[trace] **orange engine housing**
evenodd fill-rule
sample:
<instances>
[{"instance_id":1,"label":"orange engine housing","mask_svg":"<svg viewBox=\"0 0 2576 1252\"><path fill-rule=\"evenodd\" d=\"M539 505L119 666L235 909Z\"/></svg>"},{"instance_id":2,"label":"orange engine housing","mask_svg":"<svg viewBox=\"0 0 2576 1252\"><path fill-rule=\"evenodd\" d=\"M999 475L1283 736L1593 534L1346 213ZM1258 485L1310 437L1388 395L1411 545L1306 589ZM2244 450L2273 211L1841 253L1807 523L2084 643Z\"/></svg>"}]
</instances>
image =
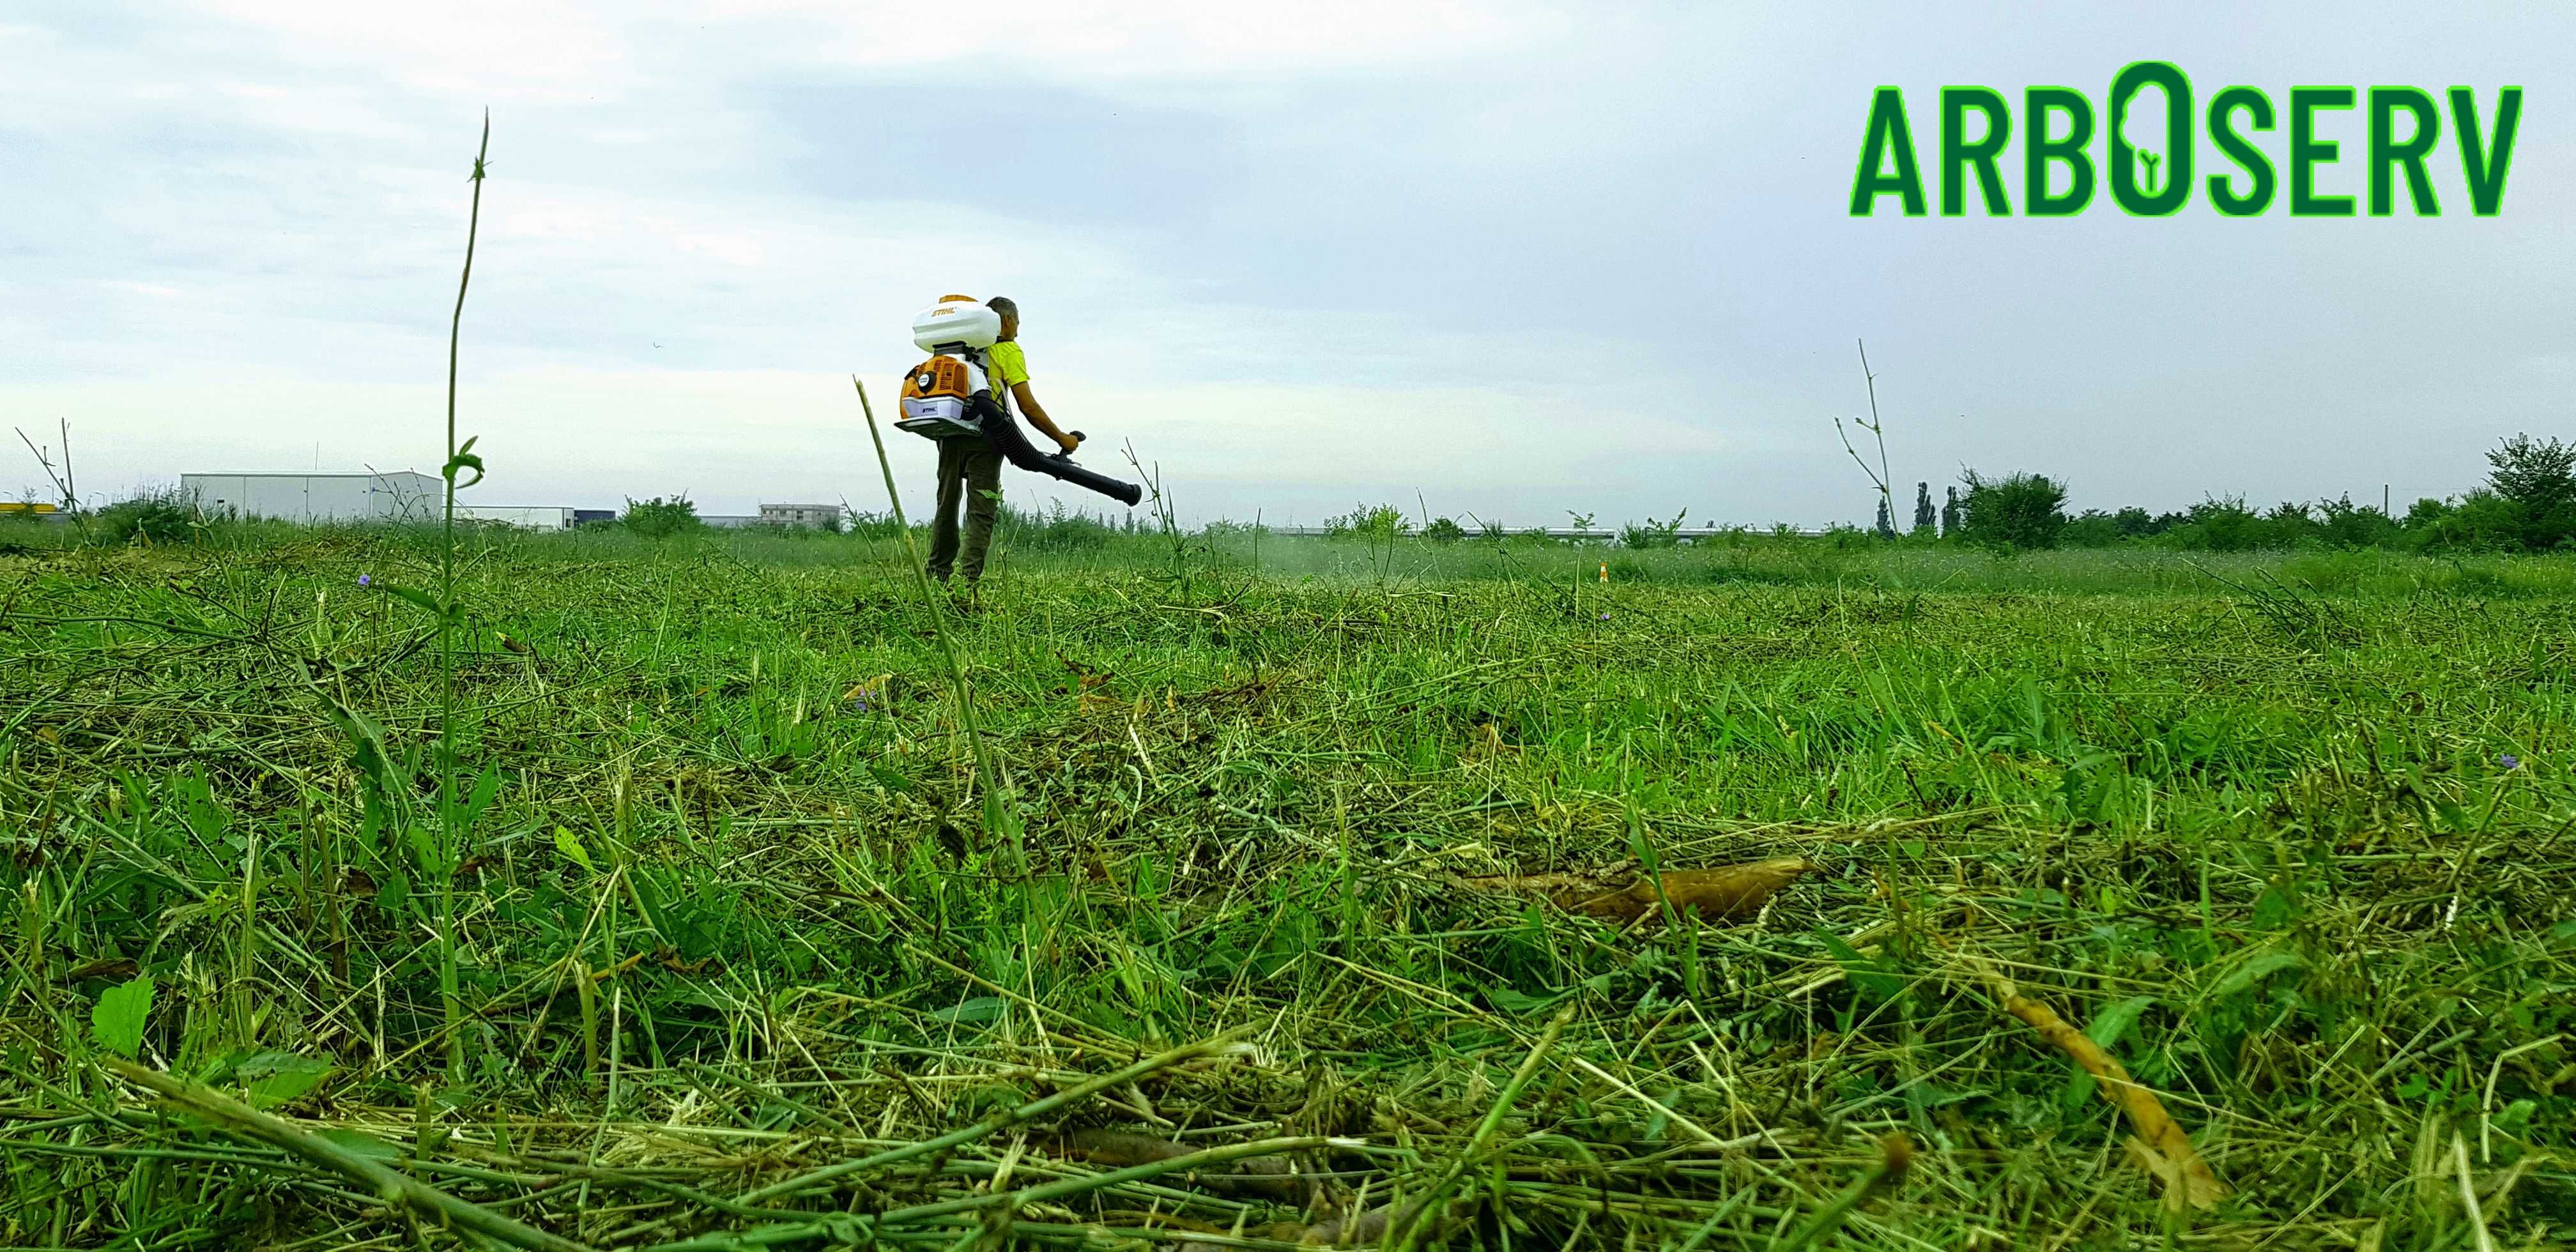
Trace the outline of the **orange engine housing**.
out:
<instances>
[{"instance_id":1,"label":"orange engine housing","mask_svg":"<svg viewBox=\"0 0 2576 1252\"><path fill-rule=\"evenodd\" d=\"M907 375L902 392L903 399L955 398L962 401L972 398L974 391L966 363L954 357L934 356L917 366Z\"/></svg>"},{"instance_id":2,"label":"orange engine housing","mask_svg":"<svg viewBox=\"0 0 2576 1252\"><path fill-rule=\"evenodd\" d=\"M985 375L973 360L943 354L930 357L908 371L903 384L896 428L935 439L983 433L984 417L979 410L994 403L982 391Z\"/></svg>"}]
</instances>

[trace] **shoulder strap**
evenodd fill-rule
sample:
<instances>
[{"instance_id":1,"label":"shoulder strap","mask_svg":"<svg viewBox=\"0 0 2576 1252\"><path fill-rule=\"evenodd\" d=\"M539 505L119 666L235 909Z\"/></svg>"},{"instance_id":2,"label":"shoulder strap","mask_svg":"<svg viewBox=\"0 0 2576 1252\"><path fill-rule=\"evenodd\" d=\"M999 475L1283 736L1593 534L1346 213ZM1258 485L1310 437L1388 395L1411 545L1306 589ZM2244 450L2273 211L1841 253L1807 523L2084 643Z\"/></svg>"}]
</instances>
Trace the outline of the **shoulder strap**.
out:
<instances>
[{"instance_id":1,"label":"shoulder strap","mask_svg":"<svg viewBox=\"0 0 2576 1252\"><path fill-rule=\"evenodd\" d=\"M988 391L1006 418L1013 415L1011 391L991 364L990 349L978 350L981 356L981 364L991 385Z\"/></svg>"}]
</instances>

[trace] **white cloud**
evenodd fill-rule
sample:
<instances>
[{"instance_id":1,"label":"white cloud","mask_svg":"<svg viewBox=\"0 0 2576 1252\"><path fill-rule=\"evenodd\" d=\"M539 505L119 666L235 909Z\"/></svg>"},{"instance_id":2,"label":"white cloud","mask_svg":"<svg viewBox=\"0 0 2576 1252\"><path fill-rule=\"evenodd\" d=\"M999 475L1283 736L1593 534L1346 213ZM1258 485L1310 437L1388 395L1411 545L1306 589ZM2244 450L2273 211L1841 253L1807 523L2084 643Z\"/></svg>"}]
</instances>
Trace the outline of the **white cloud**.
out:
<instances>
[{"instance_id":1,"label":"white cloud","mask_svg":"<svg viewBox=\"0 0 2576 1252\"><path fill-rule=\"evenodd\" d=\"M863 67L956 63L1000 64L1018 72L1142 79L1328 71L1490 55L1563 33L1569 22L1560 14L1534 5L1470 3L1459 0L1305 0L1291 5L1221 5L1179 0L1005 0L979 6L972 22L938 22L893 5L853 14L846 5L806 0L745 6L772 15L795 15L815 24L819 35L806 50L823 63Z\"/></svg>"},{"instance_id":2,"label":"white cloud","mask_svg":"<svg viewBox=\"0 0 2576 1252\"><path fill-rule=\"evenodd\" d=\"M985 0L952 16L894 4L851 5L840 0L738 0L721 4L644 1L608 6L532 5L509 0L456 0L428 7L307 0L197 0L196 11L264 35L274 50L316 71L368 69L408 88L484 101L571 102L621 99L680 77L671 71L694 50L721 50L734 77L789 66L854 70L956 65L991 74L1137 82L1370 68L1491 55L1561 37L1572 23L1563 13L1519 0L1306 0L1290 5L1214 5L1185 0ZM935 116L936 97L923 100L926 115Z\"/></svg>"},{"instance_id":3,"label":"white cloud","mask_svg":"<svg viewBox=\"0 0 2576 1252\"><path fill-rule=\"evenodd\" d=\"M429 6L333 2L329 0L196 0L195 11L266 35L265 49L323 77L370 69L407 88L500 101L576 101L633 89L642 83L620 7L590 9L568 4L532 4L508 0L449 0Z\"/></svg>"},{"instance_id":4,"label":"white cloud","mask_svg":"<svg viewBox=\"0 0 2576 1252\"><path fill-rule=\"evenodd\" d=\"M2576 309L2565 258L2569 149L2529 112L2506 217L2417 223L2131 222L2103 208L2074 223L1848 221L1840 205L1868 86L1903 81L1923 132L1940 81L2099 83L2150 44L2197 71L2279 87L2316 60L2298 23L2068 11L2043 22L1893 6L1827 15L1797 6L1574 8L1420 0L1267 6L1003 0L958 21L834 0L416 7L218 0L209 4L65 9L65 21L0 27L0 125L25 194L0 221L0 405L72 417L93 485L159 479L210 463L430 463L475 124L494 106L494 164L465 336L467 406L502 451L492 491L586 501L689 487L711 506L875 481L844 399L847 370L885 378L909 363L908 314L947 289L1021 298L1041 397L1070 423L1158 455L1201 515L1301 508L1416 487L1525 521L1584 506L1614 517L1689 504L1694 519L1821 521L1865 510L1825 415L1860 403L1849 337L1880 353L1900 479L1941 481L1962 460L2069 472L2083 502L2183 503L2207 487L2299 494L2416 465L2431 491L2466 485L2489 433L2544 422L2567 358L2548 338ZM2547 30L2504 44L2464 23L2401 54L2345 39L2356 81L2524 81L2545 98ZM880 165L889 136L935 132L950 91L996 103L957 160L920 177ZM1007 139L1019 160L982 166L972 156Z\"/></svg>"}]
</instances>

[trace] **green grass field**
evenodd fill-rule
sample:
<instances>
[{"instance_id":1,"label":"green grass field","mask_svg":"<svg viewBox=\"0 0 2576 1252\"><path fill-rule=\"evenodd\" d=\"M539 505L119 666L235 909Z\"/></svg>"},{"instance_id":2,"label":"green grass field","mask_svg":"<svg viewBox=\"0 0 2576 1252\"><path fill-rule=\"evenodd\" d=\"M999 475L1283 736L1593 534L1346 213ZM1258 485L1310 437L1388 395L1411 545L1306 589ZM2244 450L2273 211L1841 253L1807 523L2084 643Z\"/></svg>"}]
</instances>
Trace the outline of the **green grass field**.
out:
<instances>
[{"instance_id":1,"label":"green grass field","mask_svg":"<svg viewBox=\"0 0 2576 1252\"><path fill-rule=\"evenodd\" d=\"M79 1248L750 1247L1282 1247L1305 1241L1468 1248L2529 1248L2576 1241L2576 560L2325 553L2196 558L2123 550L2016 557L1770 539L1655 552L1520 544L1070 537L1023 526L978 604L932 612L889 538L477 536L460 556L462 847L440 844L436 631L394 588L433 584L436 550L408 537L224 527L184 546L91 548L29 529L0 556L0 876L9 915L0 1074L0 1245ZM2181 1156L2002 999L2006 979L2115 1059L2188 1140ZM1811 868L1727 919L1681 913L1653 875L1782 858ZM118 1054L257 1107L189 1115L111 1072ZM1642 917L1594 917L1512 878L1556 874L1645 892ZM1000 780L981 792L940 643L944 627ZM390 1177L440 1194L389 1207Z\"/></svg>"}]
</instances>

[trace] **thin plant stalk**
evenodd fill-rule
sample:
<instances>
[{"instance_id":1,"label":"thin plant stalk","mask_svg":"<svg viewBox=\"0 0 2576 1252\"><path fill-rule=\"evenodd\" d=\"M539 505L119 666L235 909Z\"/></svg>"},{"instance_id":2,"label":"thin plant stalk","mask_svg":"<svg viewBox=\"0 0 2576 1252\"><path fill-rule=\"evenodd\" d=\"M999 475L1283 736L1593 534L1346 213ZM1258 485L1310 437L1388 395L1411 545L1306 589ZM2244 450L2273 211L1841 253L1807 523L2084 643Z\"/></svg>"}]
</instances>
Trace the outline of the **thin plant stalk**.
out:
<instances>
[{"instance_id":1,"label":"thin plant stalk","mask_svg":"<svg viewBox=\"0 0 2576 1252\"><path fill-rule=\"evenodd\" d=\"M917 544L903 512L891 466L861 380L851 377L867 422L893 515L924 603L930 614L957 706L960 725L970 744L983 801L987 833L1008 839L1016 868L1026 867L1017 820L1010 815L1000 779L978 725L968 683Z\"/></svg>"},{"instance_id":2,"label":"thin plant stalk","mask_svg":"<svg viewBox=\"0 0 2576 1252\"><path fill-rule=\"evenodd\" d=\"M1158 462L1150 470L1141 462L1129 441L1125 446L1125 457L1144 483L1150 498L1156 522L1172 551L1172 579L1179 595L1185 602L1190 592L1187 565L1186 538L1178 528L1174 510L1160 483Z\"/></svg>"},{"instance_id":3,"label":"thin plant stalk","mask_svg":"<svg viewBox=\"0 0 2576 1252\"><path fill-rule=\"evenodd\" d=\"M415 1179L346 1144L308 1133L212 1090L116 1057L105 1057L100 1063L119 1077L158 1096L167 1104L209 1121L225 1134L274 1147L317 1167L353 1180L388 1202L438 1219L442 1224L496 1244L539 1252L589 1252L585 1245L537 1229L491 1209L476 1205Z\"/></svg>"},{"instance_id":4,"label":"thin plant stalk","mask_svg":"<svg viewBox=\"0 0 2576 1252\"><path fill-rule=\"evenodd\" d=\"M1900 1132L1887 1136L1881 1143L1881 1158L1819 1211L1808 1223L1793 1233L1779 1245L1779 1252L1796 1252L1817 1244L1839 1229L1864 1202L1901 1182L1909 1167L1913 1152L1911 1141Z\"/></svg>"},{"instance_id":5,"label":"thin plant stalk","mask_svg":"<svg viewBox=\"0 0 2576 1252\"><path fill-rule=\"evenodd\" d=\"M1577 1005L1569 1004L1554 1017L1494 1101L1466 1145L1425 1193L1418 1198L1395 1246L1398 1252L1409 1252L1437 1230L1446 1195L1474 1167L1500 1128L1503 1119L1537 1072L1544 1059L1577 1012Z\"/></svg>"},{"instance_id":6,"label":"thin plant stalk","mask_svg":"<svg viewBox=\"0 0 2576 1252\"><path fill-rule=\"evenodd\" d=\"M48 451L38 446L19 428L16 432L36 459L62 500L62 506L86 539L88 533L87 524L78 506L76 490L72 478L71 454L69 448L67 419L59 426L64 449L64 470L59 476L55 473Z\"/></svg>"},{"instance_id":7,"label":"thin plant stalk","mask_svg":"<svg viewBox=\"0 0 2576 1252\"><path fill-rule=\"evenodd\" d=\"M1179 1046L990 1117L968 1127L925 1141L897 1146L755 1189L737 1198L741 1204L755 1204L783 1198L858 1172L877 1169L944 1152L1043 1117L1172 1066L1226 1050L1251 1030L1238 1026L1201 1041Z\"/></svg>"},{"instance_id":8,"label":"thin plant stalk","mask_svg":"<svg viewBox=\"0 0 2576 1252\"><path fill-rule=\"evenodd\" d=\"M1871 469L1850 442L1839 416L1834 419L1837 433L1848 453L1870 479L1881 495L1886 511L1888 529L1893 532L1895 516L1890 475L1884 442L1883 427L1875 401L1874 376L1867 362L1864 342L1856 339L1869 400L1871 416L1866 424L1854 419L1854 424L1870 431L1876 438L1881 464L1875 471Z\"/></svg>"},{"instance_id":9,"label":"thin plant stalk","mask_svg":"<svg viewBox=\"0 0 2576 1252\"><path fill-rule=\"evenodd\" d=\"M447 1036L447 1059L451 1074L463 1073L462 1009L457 961L455 898L455 873L462 856L454 732L455 674L453 624L456 613L454 575L454 520L459 452L456 434L456 395L462 312L469 286L474 248L479 227L479 202L488 151L489 123L487 112L470 178L473 185L467 247L452 319L446 406L446 451L438 629L440 652L439 804L442 834L440 876L440 982Z\"/></svg>"},{"instance_id":10,"label":"thin plant stalk","mask_svg":"<svg viewBox=\"0 0 2576 1252\"><path fill-rule=\"evenodd\" d=\"M69 440L67 418L58 418L58 430L64 454L63 490L65 498L64 506L73 516L76 522L81 519L73 465L73 456Z\"/></svg>"},{"instance_id":11,"label":"thin plant stalk","mask_svg":"<svg viewBox=\"0 0 2576 1252\"><path fill-rule=\"evenodd\" d=\"M1882 493L1889 503L1891 523L1894 517L1891 491L1892 477L1890 472L1884 443L1883 426L1875 400L1874 373L1868 365L1864 341L1856 339L1856 346L1863 368L1865 385L1871 412L1871 430L1876 440L1881 462L1878 479Z\"/></svg>"}]
</instances>

